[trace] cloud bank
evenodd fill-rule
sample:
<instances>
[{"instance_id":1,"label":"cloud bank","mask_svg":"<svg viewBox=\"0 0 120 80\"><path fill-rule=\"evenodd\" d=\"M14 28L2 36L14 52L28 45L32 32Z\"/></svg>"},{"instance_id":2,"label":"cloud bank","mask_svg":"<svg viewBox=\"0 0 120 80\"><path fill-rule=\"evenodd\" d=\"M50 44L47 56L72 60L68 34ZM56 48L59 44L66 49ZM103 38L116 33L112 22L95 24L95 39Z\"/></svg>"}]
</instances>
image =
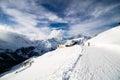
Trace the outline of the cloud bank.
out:
<instances>
[{"instance_id":1,"label":"cloud bank","mask_svg":"<svg viewBox=\"0 0 120 80\"><path fill-rule=\"evenodd\" d=\"M105 30L115 26L120 20L119 15L120 17L120 1L118 0L94 0L50 0L1 0L0 3L0 25L0 29L6 28L13 32L15 32L26 35L27 36L31 39L33 40L46 39L50 37L58 36L58 33L63 32L62 35L64 34L73 35L81 34L88 35L94 35L99 33Z\"/></svg>"},{"instance_id":2,"label":"cloud bank","mask_svg":"<svg viewBox=\"0 0 120 80\"><path fill-rule=\"evenodd\" d=\"M15 24L9 25L8 26L6 21L6 24L2 24L0 25L0 29L5 30L7 29L9 31L14 32L25 35L31 39L32 40L34 40L47 39L51 37L51 33L52 34L54 33L51 31L54 31L54 29L48 27L49 21L59 21L61 20L62 22L61 18L57 18L59 17L55 15L54 14L49 12L49 13L45 10L41 8L40 7L40 12L36 4L34 3L36 2L29 2L29 0L22 0L24 1L17 0L17 3L16 0L11 0L5 1L3 0L2 3L1 7L4 13L10 16L9 19L14 22L15 22ZM40 25L42 24L39 24L40 23L45 24L41 26L43 27L36 27L38 24ZM59 34L55 34L57 35L54 34L54 36L52 36L53 38L54 37ZM35 13L30 13L33 11L35 11ZM17 6L20 5L22 6ZM48 14L46 14L43 13L46 13ZM59 33L59 30L58 31Z\"/></svg>"}]
</instances>

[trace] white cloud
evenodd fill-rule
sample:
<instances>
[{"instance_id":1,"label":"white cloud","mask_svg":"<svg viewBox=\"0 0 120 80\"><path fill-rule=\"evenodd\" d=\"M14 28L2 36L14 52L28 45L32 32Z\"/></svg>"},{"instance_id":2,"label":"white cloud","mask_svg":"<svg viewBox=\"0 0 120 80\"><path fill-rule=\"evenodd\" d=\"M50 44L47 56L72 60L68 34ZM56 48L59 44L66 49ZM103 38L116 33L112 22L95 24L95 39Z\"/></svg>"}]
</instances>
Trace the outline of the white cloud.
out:
<instances>
[{"instance_id":1,"label":"white cloud","mask_svg":"<svg viewBox=\"0 0 120 80\"><path fill-rule=\"evenodd\" d=\"M27 37L31 40L40 40L52 38L62 38L60 37L64 36L64 31L62 30L58 30L52 29L48 27L37 28L33 27L29 28L25 28L19 27L20 28L16 27L12 27L7 25L1 25L0 23L0 31L5 32L10 32L19 34L23 35Z\"/></svg>"},{"instance_id":2,"label":"white cloud","mask_svg":"<svg viewBox=\"0 0 120 80\"><path fill-rule=\"evenodd\" d=\"M70 27L69 34L73 35L76 34L82 34L92 36L102 31L106 30L106 28L97 29L95 28L100 28L100 27L105 25L107 23L102 21L102 20L98 20L96 21L92 21L79 24L73 25Z\"/></svg>"},{"instance_id":3,"label":"white cloud","mask_svg":"<svg viewBox=\"0 0 120 80\"><path fill-rule=\"evenodd\" d=\"M40 19L47 19L51 21L59 21L57 22L62 21L63 21L62 18L59 17L55 14L47 10L43 7L39 5L38 7L38 4L33 0L34 1L26 0L8 0L6 1L2 1L1 6L3 9L4 10L6 11L8 15L10 15L14 17L15 16L16 18L18 14L19 17L19 14L21 18L24 18L24 16L26 16L25 19L27 16L31 16L29 17L33 16ZM22 15L23 17L21 17ZM30 14L31 13L33 14Z\"/></svg>"},{"instance_id":4,"label":"white cloud","mask_svg":"<svg viewBox=\"0 0 120 80\"><path fill-rule=\"evenodd\" d=\"M49 34L49 38L55 38L53 37L58 38L62 38L64 35L64 31L62 30L52 30L50 36Z\"/></svg>"},{"instance_id":5,"label":"white cloud","mask_svg":"<svg viewBox=\"0 0 120 80\"><path fill-rule=\"evenodd\" d=\"M10 26L4 25L0 25L0 30L2 31L6 31L7 32L8 31L13 32L14 30L15 29L8 27Z\"/></svg>"},{"instance_id":6,"label":"white cloud","mask_svg":"<svg viewBox=\"0 0 120 80\"><path fill-rule=\"evenodd\" d=\"M93 15L95 17L99 17L105 14L110 12L112 10L119 6L120 6L120 3L117 4L104 7L106 6L99 6L90 14Z\"/></svg>"},{"instance_id":7,"label":"white cloud","mask_svg":"<svg viewBox=\"0 0 120 80\"><path fill-rule=\"evenodd\" d=\"M78 0L76 1L72 1L75 3L72 3L68 9L68 11L66 11L67 17L65 19L72 23L72 24L69 31L68 31L70 35L78 34L93 35L101 32L110 28L111 27L115 27L113 26L108 26L110 25L120 21L119 15L120 17L119 11L116 10L119 9L120 3L107 4L105 3L99 2L101 3L94 2L97 0L89 1L91 0L83 1L83 2ZM87 15L87 19L86 17ZM77 15L79 16L76 16Z\"/></svg>"},{"instance_id":8,"label":"white cloud","mask_svg":"<svg viewBox=\"0 0 120 80\"><path fill-rule=\"evenodd\" d=\"M112 15L108 18L106 18L104 17L95 19L93 18L88 21L80 23L81 24L75 24L70 27L69 34L73 35L76 34L81 34L79 33L92 36L99 33L111 28L112 27L116 27L111 25L112 24L116 23L120 21L120 18L118 17L119 13L116 15Z\"/></svg>"},{"instance_id":9,"label":"white cloud","mask_svg":"<svg viewBox=\"0 0 120 80\"><path fill-rule=\"evenodd\" d=\"M14 28L10 26L4 25L0 25L0 30L4 31L5 32L10 32L19 34L24 35L30 39L32 40L36 40L47 39L48 37L48 33L49 33L51 32L46 32L45 34L45 31L39 28L38 29L36 28L28 28L30 29L26 28L18 27L20 28L15 27L17 28L14 27ZM45 30L50 31L48 27L48 30L46 28Z\"/></svg>"},{"instance_id":10,"label":"white cloud","mask_svg":"<svg viewBox=\"0 0 120 80\"><path fill-rule=\"evenodd\" d=\"M9 27L9 30L13 30L13 31L18 33L27 35L28 36L32 39L44 39L49 37L57 36L59 33L59 31L55 31L48 27L41 27L40 25L40 28L34 27L39 23L47 24L50 22L48 21L59 22L68 22L71 24L72 24L69 31L68 30L69 34L77 34L81 33L82 34L91 35L95 33L99 33L99 32L103 31L109 27L107 27L103 28L104 25L109 24L110 24L116 21L120 21L120 18L117 16L120 14L116 13L118 15L111 15L108 19L107 16L103 17L104 15L109 13L117 7L120 6L120 4L119 3L114 5L113 4L108 6L108 5L105 6L104 4L94 5L94 1L96 0L91 1L89 0L83 1L78 0L71 2L70 6L66 9L68 10L63 10L66 16L63 18L61 18L54 13L50 12L41 6L37 4L36 4L34 0L2 0L2 3L0 7L2 7L3 11L7 14L11 16L13 16L9 19L16 22L19 23L13 26L17 26L13 28ZM101 26L101 29L100 30L96 30L96 28L100 28ZM86 16L90 16L90 18L86 18ZM43 25L46 26L48 25ZM51 32L52 30L52 34ZM50 36L49 35L50 33Z\"/></svg>"},{"instance_id":11,"label":"white cloud","mask_svg":"<svg viewBox=\"0 0 120 80\"><path fill-rule=\"evenodd\" d=\"M4 8L4 11L9 15L13 17L9 19L11 19L12 20L18 23L15 25L14 24L15 28L13 29L9 27L9 30L12 30L12 32L16 32L27 36L28 37L32 40L35 39L35 40L38 39L46 39L47 37L47 33L49 33L45 31L45 33L42 29L41 31L41 28L36 28L35 26L37 25L38 21L36 20L36 16L31 14L27 13L24 12L24 13L16 9ZM5 25L4 27L6 27Z\"/></svg>"},{"instance_id":12,"label":"white cloud","mask_svg":"<svg viewBox=\"0 0 120 80\"><path fill-rule=\"evenodd\" d=\"M23 12L20 11L16 9L5 8L3 9L5 13L13 17L9 19L11 19L11 20L16 22L20 25L26 27L32 27L36 25L37 25L37 23L36 16L34 15Z\"/></svg>"},{"instance_id":13,"label":"white cloud","mask_svg":"<svg viewBox=\"0 0 120 80\"><path fill-rule=\"evenodd\" d=\"M40 22L44 22L39 19L43 20L41 19L47 19L51 21L64 21L56 15L52 13L47 11L41 7L39 5L39 7L34 3L36 2L29 2L29 0L22 0L24 1L18 0L19 1L13 0L9 0L7 1L2 1L2 5L0 6L7 15L12 16L10 17L9 18L9 19L17 23L17 24L12 25L12 28L11 25L7 26L8 25L0 25L1 28L0 29L5 31L7 28L7 31L13 32L17 33L22 34L28 37L32 40L49 39L47 38L58 36L58 34L54 35L53 34L54 30L53 32L52 29L48 27L39 27L39 28L35 26ZM26 11L33 11L33 14L32 14ZM56 32L57 34L57 29ZM37 20L38 18L39 20ZM59 31L58 32L59 34Z\"/></svg>"},{"instance_id":14,"label":"white cloud","mask_svg":"<svg viewBox=\"0 0 120 80\"><path fill-rule=\"evenodd\" d=\"M52 13L48 13L44 15L48 18L48 19L52 21L59 20L58 16L52 14ZM61 20L61 19L60 18L60 20Z\"/></svg>"}]
</instances>

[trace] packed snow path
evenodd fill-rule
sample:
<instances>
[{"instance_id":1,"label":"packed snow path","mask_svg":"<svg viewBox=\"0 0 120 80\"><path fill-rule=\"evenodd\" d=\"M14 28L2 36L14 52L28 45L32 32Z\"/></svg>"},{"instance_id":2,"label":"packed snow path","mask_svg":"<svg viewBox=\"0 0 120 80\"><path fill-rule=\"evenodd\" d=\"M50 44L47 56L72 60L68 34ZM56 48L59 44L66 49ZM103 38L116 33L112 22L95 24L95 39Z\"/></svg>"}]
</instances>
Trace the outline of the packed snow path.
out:
<instances>
[{"instance_id":1,"label":"packed snow path","mask_svg":"<svg viewBox=\"0 0 120 80\"><path fill-rule=\"evenodd\" d=\"M120 80L120 35L119 37L120 31L120 26L118 26L116 27L106 31L91 39L86 42L84 48L82 57L81 57L76 66L69 79L70 80ZM91 46L88 46L88 42L89 44Z\"/></svg>"},{"instance_id":2,"label":"packed snow path","mask_svg":"<svg viewBox=\"0 0 120 80\"><path fill-rule=\"evenodd\" d=\"M74 63L67 71L63 72L63 75L62 80L69 80L71 75L71 74L75 68L77 64L80 59L80 58L82 55L82 49L81 52L78 57Z\"/></svg>"},{"instance_id":3,"label":"packed snow path","mask_svg":"<svg viewBox=\"0 0 120 80\"><path fill-rule=\"evenodd\" d=\"M78 62L74 70L71 75L69 80L120 80L120 50L118 51L114 50L114 48L112 49L106 48L103 46L104 47L92 46L88 46L90 47L85 47L83 51L83 55Z\"/></svg>"}]
</instances>

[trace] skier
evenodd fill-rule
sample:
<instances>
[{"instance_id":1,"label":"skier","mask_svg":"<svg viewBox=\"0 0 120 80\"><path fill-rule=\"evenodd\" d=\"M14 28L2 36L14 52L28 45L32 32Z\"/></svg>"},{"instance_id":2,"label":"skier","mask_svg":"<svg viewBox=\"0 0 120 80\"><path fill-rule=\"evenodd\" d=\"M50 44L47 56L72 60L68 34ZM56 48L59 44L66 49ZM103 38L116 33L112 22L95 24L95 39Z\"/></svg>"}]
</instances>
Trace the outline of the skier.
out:
<instances>
[{"instance_id":1,"label":"skier","mask_svg":"<svg viewBox=\"0 0 120 80\"><path fill-rule=\"evenodd\" d=\"M90 42L88 42L88 46L90 46Z\"/></svg>"}]
</instances>

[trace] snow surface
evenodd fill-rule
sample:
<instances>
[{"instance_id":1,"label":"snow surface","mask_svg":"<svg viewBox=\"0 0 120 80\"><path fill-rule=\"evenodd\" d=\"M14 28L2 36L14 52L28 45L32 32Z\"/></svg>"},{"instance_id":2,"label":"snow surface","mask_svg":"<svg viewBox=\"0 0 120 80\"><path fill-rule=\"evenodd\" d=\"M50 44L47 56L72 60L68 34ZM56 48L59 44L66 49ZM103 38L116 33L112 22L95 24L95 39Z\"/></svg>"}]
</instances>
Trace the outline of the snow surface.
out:
<instances>
[{"instance_id":1,"label":"snow surface","mask_svg":"<svg viewBox=\"0 0 120 80\"><path fill-rule=\"evenodd\" d=\"M74 62L75 62L77 57L81 54L81 47L79 45L75 45L77 46L62 48L54 50L56 51L49 52L40 57L36 58L33 59L34 63L33 62L31 66L26 66L26 68L20 68L17 70L0 78L0 80L22 80L20 79L25 80L57 80L61 79L62 75L64 78L64 74L65 72L63 71L67 71L67 69L71 67ZM18 73L15 72L18 71Z\"/></svg>"},{"instance_id":2,"label":"snow surface","mask_svg":"<svg viewBox=\"0 0 120 80\"><path fill-rule=\"evenodd\" d=\"M114 28L104 32L100 34L92 39L87 41L84 46L76 45L72 47L59 48L51 52L49 52L40 57L31 59L34 62L30 65L25 66L27 67L22 67L16 70L1 77L0 80L120 80L120 35L119 37L120 31L120 26ZM88 46L88 41L90 44L90 46Z\"/></svg>"},{"instance_id":3,"label":"snow surface","mask_svg":"<svg viewBox=\"0 0 120 80\"><path fill-rule=\"evenodd\" d=\"M116 45L120 45L120 37L119 39L120 31L120 26L116 26L118 27L113 28L102 33L90 40L89 41L89 42L92 41L92 45L97 45L104 44L102 45L109 44Z\"/></svg>"}]
</instances>

